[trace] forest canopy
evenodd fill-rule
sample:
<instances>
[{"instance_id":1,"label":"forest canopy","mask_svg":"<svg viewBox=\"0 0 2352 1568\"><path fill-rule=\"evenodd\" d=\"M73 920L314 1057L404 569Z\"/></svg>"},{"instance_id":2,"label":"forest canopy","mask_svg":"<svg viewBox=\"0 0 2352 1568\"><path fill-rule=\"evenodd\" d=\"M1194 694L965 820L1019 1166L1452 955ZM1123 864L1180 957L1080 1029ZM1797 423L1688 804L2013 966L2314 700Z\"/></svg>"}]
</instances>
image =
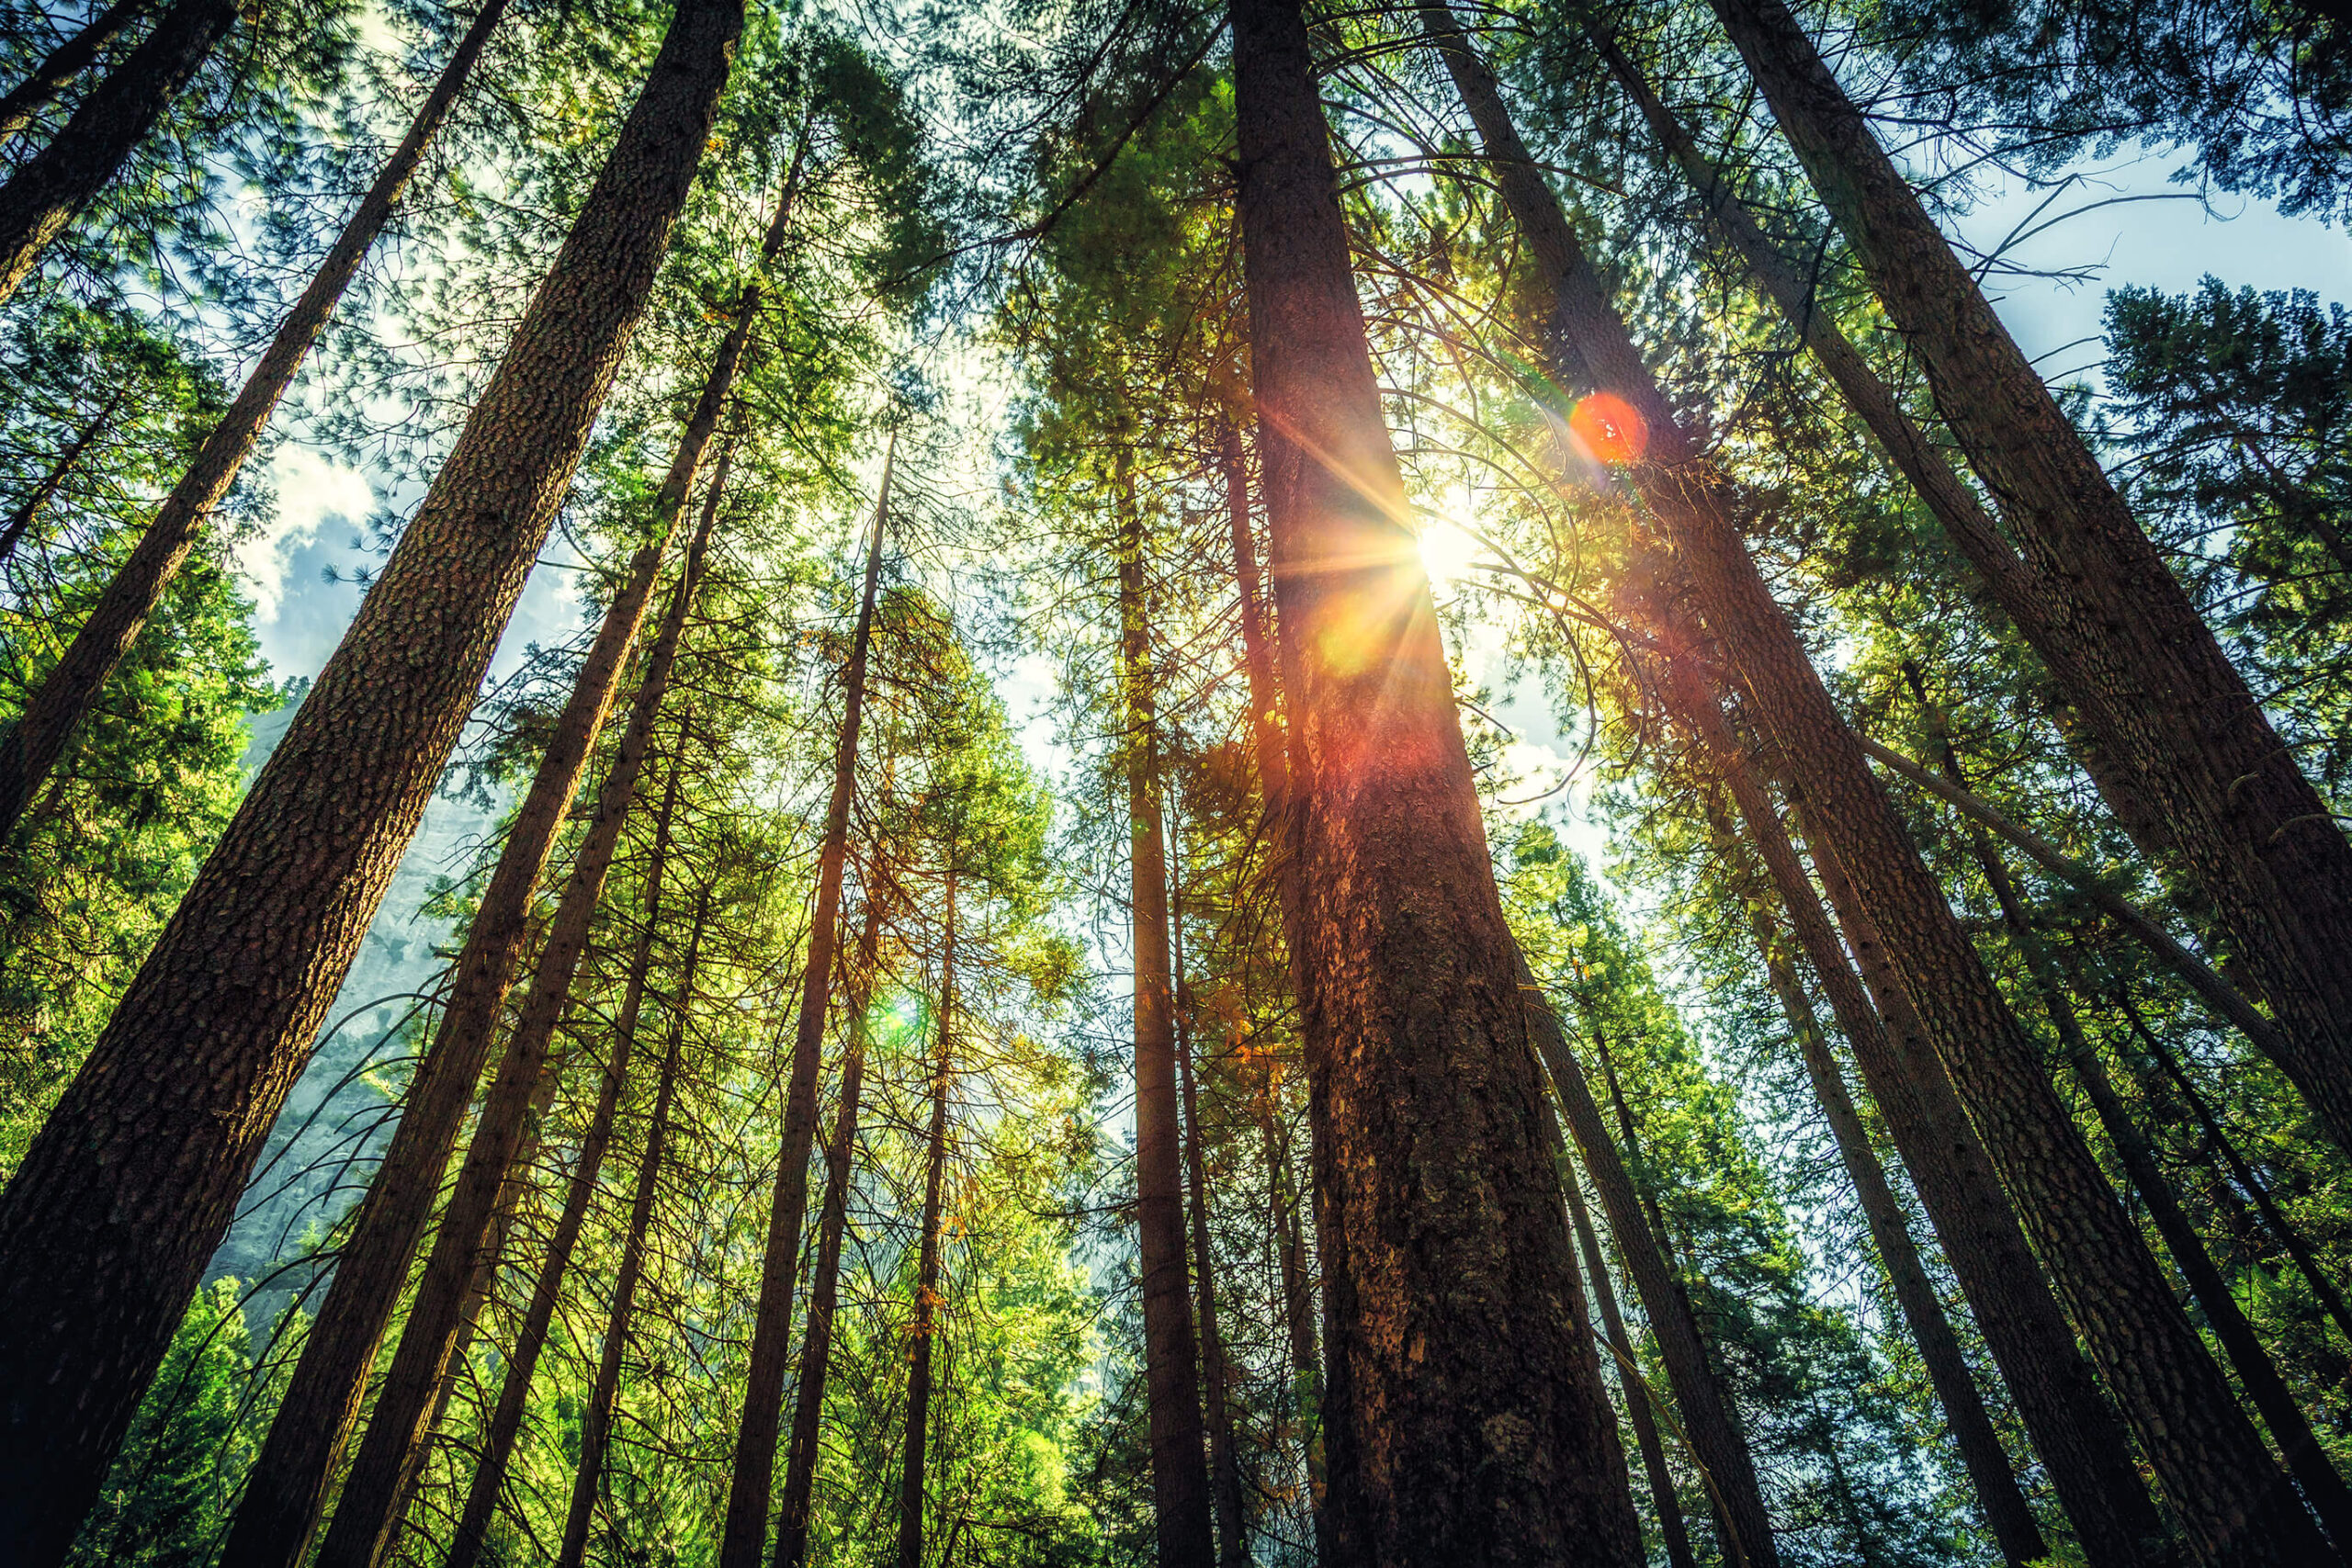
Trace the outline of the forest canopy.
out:
<instances>
[{"instance_id":1,"label":"forest canopy","mask_svg":"<svg viewBox=\"0 0 2352 1568\"><path fill-rule=\"evenodd\" d=\"M197 1568L984 1568L2310 1567L2352 1552L2352 18L2323 0L0 0L0 1564Z\"/></svg>"}]
</instances>

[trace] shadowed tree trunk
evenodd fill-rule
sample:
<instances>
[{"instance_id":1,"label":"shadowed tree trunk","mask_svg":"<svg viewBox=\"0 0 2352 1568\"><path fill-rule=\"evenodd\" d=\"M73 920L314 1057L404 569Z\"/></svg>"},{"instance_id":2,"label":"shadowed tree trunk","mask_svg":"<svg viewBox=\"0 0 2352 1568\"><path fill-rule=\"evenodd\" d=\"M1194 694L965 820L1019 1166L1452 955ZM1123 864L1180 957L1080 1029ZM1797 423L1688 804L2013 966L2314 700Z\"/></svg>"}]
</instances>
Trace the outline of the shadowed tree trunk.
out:
<instances>
[{"instance_id":1,"label":"shadowed tree trunk","mask_svg":"<svg viewBox=\"0 0 2352 1568\"><path fill-rule=\"evenodd\" d=\"M955 992L954 957L956 931L955 845L948 845L938 1038L932 1086L932 1111L927 1141L926 1179L916 1286L900 1484L896 1560L899 1568L924 1568L925 1469L940 1274L941 1223L947 1150L948 1097L952 1067L952 1030Z\"/></svg>"},{"instance_id":2,"label":"shadowed tree trunk","mask_svg":"<svg viewBox=\"0 0 2352 1568\"><path fill-rule=\"evenodd\" d=\"M581 454L695 171L741 24L741 0L682 0L643 91L497 371L357 615L0 1200L0 1556L42 1565L60 1558L234 1210L238 1194L430 796Z\"/></svg>"},{"instance_id":3,"label":"shadowed tree trunk","mask_svg":"<svg viewBox=\"0 0 2352 1568\"><path fill-rule=\"evenodd\" d=\"M1583 1253L1607 1343L1617 1364L1628 1417L1634 1428L1670 1568L1694 1568L1695 1561L1649 1394L1578 1183L1566 1182L1571 1223Z\"/></svg>"},{"instance_id":4,"label":"shadowed tree trunk","mask_svg":"<svg viewBox=\"0 0 2352 1568\"><path fill-rule=\"evenodd\" d=\"M1255 397L1293 766L1300 909L1291 923L1306 1052L1326 1325L1326 1519L1334 1560L1361 1564L1582 1562L1628 1568L1641 1556L1640 1530L1613 1454L1613 1412L1561 1287L1570 1246L1557 1174L1535 1133L1542 1092L1443 650L1369 355L1304 17L1295 0L1236 0L1232 6L1241 230Z\"/></svg>"},{"instance_id":5,"label":"shadowed tree trunk","mask_svg":"<svg viewBox=\"0 0 2352 1568\"><path fill-rule=\"evenodd\" d=\"M719 1557L720 1568L757 1568L765 1542L793 1313L794 1274L800 1256L809 1159L815 1140L821 1049L838 939L839 907L881 556L895 455L895 434L888 449L866 558L860 604L843 684L843 704L819 868L817 896L787 1083L776 1183L773 1190L744 1400L738 1425Z\"/></svg>"},{"instance_id":6,"label":"shadowed tree trunk","mask_svg":"<svg viewBox=\"0 0 2352 1568\"><path fill-rule=\"evenodd\" d=\"M615 1416L621 1371L632 1328L636 1297L643 1269L646 1243L668 1138L676 1078L695 996L695 987L711 893L707 885L700 893L672 1010L671 1029L638 1173L596 1373L582 1420L581 1444L562 1539L556 1558L557 1568L581 1568L601 1484Z\"/></svg>"},{"instance_id":7,"label":"shadowed tree trunk","mask_svg":"<svg viewBox=\"0 0 2352 1568\"><path fill-rule=\"evenodd\" d=\"M100 410L85 423L43 475L0 525L0 567L14 558L27 532L56 497L80 464L87 450L103 434L127 395L119 386L109 393Z\"/></svg>"},{"instance_id":8,"label":"shadowed tree trunk","mask_svg":"<svg viewBox=\"0 0 2352 1568\"><path fill-rule=\"evenodd\" d=\"M2072 649L2043 650L2101 750L2136 771L2178 852L2222 917L2247 966L2283 1026L2280 1063L2339 1145L2352 1151L2352 845L2134 516L1781 0L1712 0L1713 8L1884 308L1926 373L1938 410L1986 486L2002 498L2048 620L2070 630Z\"/></svg>"},{"instance_id":9,"label":"shadowed tree trunk","mask_svg":"<svg viewBox=\"0 0 2352 1568\"><path fill-rule=\"evenodd\" d=\"M1283 1427L1295 1434L1301 1447L1309 1489L1309 1504L1318 1547L1317 1561L1324 1560L1322 1506L1327 1482L1320 1432L1321 1358L1317 1340L1312 1283L1309 1280L1286 1140L1277 1128L1272 1062L1268 1061L1255 1099L1263 1156L1269 1174L1269 1224L1281 1283L1285 1340L1293 1382Z\"/></svg>"},{"instance_id":10,"label":"shadowed tree trunk","mask_svg":"<svg viewBox=\"0 0 2352 1568\"><path fill-rule=\"evenodd\" d=\"M818 1463L842 1247L869 1031L866 1017L877 968L882 902L878 890L869 885L857 962L847 991L849 1033L834 1127L826 1150L827 1180L819 1217L817 1256L811 1279L793 1421L787 1439L786 1481L772 1568L802 1568L807 1554L809 1517Z\"/></svg>"},{"instance_id":11,"label":"shadowed tree trunk","mask_svg":"<svg viewBox=\"0 0 2352 1568\"><path fill-rule=\"evenodd\" d=\"M232 486L273 413L402 196L505 8L506 0L486 0L385 166L349 219L268 347L53 667L27 695L21 715L0 739L0 837L7 833L65 751L76 729L130 650L199 538L213 510Z\"/></svg>"},{"instance_id":12,"label":"shadowed tree trunk","mask_svg":"<svg viewBox=\"0 0 2352 1568\"><path fill-rule=\"evenodd\" d=\"M142 42L86 96L53 140L0 186L0 303L5 303L32 273L43 253L87 203L104 188L238 17L237 0L175 0Z\"/></svg>"},{"instance_id":13,"label":"shadowed tree trunk","mask_svg":"<svg viewBox=\"0 0 2352 1568\"><path fill-rule=\"evenodd\" d=\"M498 1401L488 1422L463 1507L441 1568L472 1568L481 1555L527 1406L530 1385L560 1299L561 1285L594 1199L631 1059L659 922L671 828L683 769L683 755L671 769L656 822L654 842L646 879L644 915L614 1029L612 1051L595 1107L569 1175L566 1200L510 1353Z\"/></svg>"},{"instance_id":14,"label":"shadowed tree trunk","mask_svg":"<svg viewBox=\"0 0 2352 1568\"><path fill-rule=\"evenodd\" d=\"M570 997L607 874L631 808L655 721L662 707L690 607L706 570L709 542L730 466L725 453L718 467L679 578L641 675L628 725L561 894L512 1033L484 1100L401 1334L317 1560L321 1567L371 1568L392 1524L398 1478L414 1444L423 1440L434 1390L448 1362L472 1283L487 1258L492 1223L546 1089L548 1051Z\"/></svg>"},{"instance_id":15,"label":"shadowed tree trunk","mask_svg":"<svg viewBox=\"0 0 2352 1568\"><path fill-rule=\"evenodd\" d=\"M1203 1458L1204 1437L1187 1268L1167 870L1161 813L1149 615L1145 589L1143 524L1130 478L1123 468L1117 479L1120 662L1124 705L1123 759L1130 821L1136 1211L1154 1511L1160 1561L1173 1568L1212 1568L1212 1493Z\"/></svg>"},{"instance_id":16,"label":"shadowed tree trunk","mask_svg":"<svg viewBox=\"0 0 2352 1568\"><path fill-rule=\"evenodd\" d=\"M94 63L103 47L150 10L153 0L119 0L51 51L28 76L0 99L0 149L4 149L44 107L54 101L68 85Z\"/></svg>"}]
</instances>

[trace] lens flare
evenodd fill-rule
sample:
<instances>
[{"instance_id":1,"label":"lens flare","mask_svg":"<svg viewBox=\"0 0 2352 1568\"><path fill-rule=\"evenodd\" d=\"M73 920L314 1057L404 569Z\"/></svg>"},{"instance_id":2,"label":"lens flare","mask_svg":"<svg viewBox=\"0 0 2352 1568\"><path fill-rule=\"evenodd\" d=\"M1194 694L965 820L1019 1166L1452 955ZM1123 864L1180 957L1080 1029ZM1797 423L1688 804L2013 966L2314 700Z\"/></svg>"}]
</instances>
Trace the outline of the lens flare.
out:
<instances>
[{"instance_id":1,"label":"lens flare","mask_svg":"<svg viewBox=\"0 0 2352 1568\"><path fill-rule=\"evenodd\" d=\"M1647 426L1640 414L1623 399L1606 391L1594 393L1580 400L1568 414L1568 424L1574 435L1593 460L1606 464L1628 463L1638 459L1646 448Z\"/></svg>"}]
</instances>

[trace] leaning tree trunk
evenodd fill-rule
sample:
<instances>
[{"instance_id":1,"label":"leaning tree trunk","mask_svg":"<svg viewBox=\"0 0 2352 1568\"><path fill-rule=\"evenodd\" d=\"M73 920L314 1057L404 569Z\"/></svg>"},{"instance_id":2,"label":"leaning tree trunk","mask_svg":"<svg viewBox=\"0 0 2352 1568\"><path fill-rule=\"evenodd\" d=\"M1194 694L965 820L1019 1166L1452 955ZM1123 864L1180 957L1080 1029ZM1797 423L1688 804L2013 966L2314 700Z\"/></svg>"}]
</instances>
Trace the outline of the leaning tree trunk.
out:
<instances>
[{"instance_id":1,"label":"leaning tree trunk","mask_svg":"<svg viewBox=\"0 0 2352 1568\"><path fill-rule=\"evenodd\" d=\"M442 1568L473 1568L481 1556L526 1410L531 1382L560 1303L562 1283L594 1199L631 1060L659 920L671 829L683 767L683 757L671 770L656 822L654 842L646 878L644 915L614 1026L612 1051L596 1103L569 1173L565 1202L511 1350L499 1398L484 1431L466 1499Z\"/></svg>"},{"instance_id":2,"label":"leaning tree trunk","mask_svg":"<svg viewBox=\"0 0 2352 1568\"><path fill-rule=\"evenodd\" d=\"M741 0L682 0L645 88L498 370L358 615L0 1200L0 1557L45 1564L61 1557L234 1210L239 1192L469 714L485 669L552 520L649 291L700 157L741 26Z\"/></svg>"},{"instance_id":3,"label":"leaning tree trunk","mask_svg":"<svg viewBox=\"0 0 2352 1568\"><path fill-rule=\"evenodd\" d=\"M849 1032L834 1126L825 1152L827 1179L818 1222L818 1248L810 1284L793 1422L787 1438L786 1483L779 1510L773 1568L804 1568L836 1310L841 1260L869 1033L866 1015L877 970L882 904L877 889L869 885L857 964L848 987Z\"/></svg>"},{"instance_id":4,"label":"leaning tree trunk","mask_svg":"<svg viewBox=\"0 0 2352 1568\"><path fill-rule=\"evenodd\" d=\"M1889 1282L1978 1496L1981 1510L2006 1561L2020 1568L2045 1556L2049 1549L2016 1477L1963 1353L1908 1229L1908 1225L1782 939L1760 897L1748 898L1748 912L1758 952L1799 1050L1808 1080L1832 1133ZM1718 824L1718 852L1728 850L1729 829Z\"/></svg>"},{"instance_id":5,"label":"leaning tree trunk","mask_svg":"<svg viewBox=\"0 0 2352 1568\"><path fill-rule=\"evenodd\" d=\"M59 760L200 538L209 515L237 479L278 404L408 186L506 6L507 0L486 0L401 141L240 390L55 664L28 694L18 720L0 738L0 838L7 834Z\"/></svg>"},{"instance_id":6,"label":"leaning tree trunk","mask_svg":"<svg viewBox=\"0 0 2352 1568\"><path fill-rule=\"evenodd\" d=\"M667 691L688 612L706 570L708 545L729 467L723 456L662 626L649 654L616 759L601 788L594 812L562 890L512 1033L483 1101L395 1352L317 1559L319 1564L372 1568L393 1523L398 1478L413 1448L424 1436L432 1393L448 1362L472 1281L483 1264L494 1216L510 1172L527 1137L555 1032L564 1013L610 866L631 809L652 730Z\"/></svg>"},{"instance_id":7,"label":"leaning tree trunk","mask_svg":"<svg viewBox=\"0 0 2352 1568\"><path fill-rule=\"evenodd\" d=\"M821 1049L838 939L839 908L881 557L895 456L895 434L888 449L866 557L861 599L844 679L842 716L834 751L831 788L819 864L819 879L786 1090L777 1176L771 1201L744 1400L737 1428L719 1555L720 1568L757 1568L764 1547L793 1314L794 1274L800 1257L809 1159L815 1140Z\"/></svg>"},{"instance_id":8,"label":"leaning tree trunk","mask_svg":"<svg viewBox=\"0 0 2352 1568\"><path fill-rule=\"evenodd\" d=\"M1586 1262L1605 1338L1617 1365L1628 1418L1634 1428L1670 1568L1694 1568L1695 1560L1659 1433L1652 1403L1579 1185L1570 1180L1566 1183L1571 1222Z\"/></svg>"},{"instance_id":9,"label":"leaning tree trunk","mask_svg":"<svg viewBox=\"0 0 2352 1568\"><path fill-rule=\"evenodd\" d=\"M1694 1459L1704 1473L1724 1534L1727 1558L1760 1568L1778 1563L1777 1545L1752 1456L1710 1359L1702 1331L1649 1219L1645 1217L1639 1191L1562 1031L1531 970L1522 971L1535 1046L1549 1072L1569 1125L1657 1341Z\"/></svg>"},{"instance_id":10,"label":"leaning tree trunk","mask_svg":"<svg viewBox=\"0 0 2352 1568\"><path fill-rule=\"evenodd\" d=\"M1878 959L1879 946L1848 900L1832 899L1852 924L1852 944L1884 1007L1873 1008L1798 860L1780 816L1724 724L1714 695L1679 659L1661 684L1677 719L1694 734L1724 782L1849 1046L2050 1480L2093 1568L2130 1568L2159 1558L2165 1529L2132 1463L2128 1431L2099 1389L1948 1078L1937 1065L1908 1002ZM1844 888L1834 863L1823 857L1820 869L1834 891ZM1898 1050L1897 1032L1915 1043Z\"/></svg>"},{"instance_id":11,"label":"leaning tree trunk","mask_svg":"<svg viewBox=\"0 0 2352 1568\"><path fill-rule=\"evenodd\" d=\"M1187 1270L1167 869L1161 815L1149 618L1146 597L1143 524L1130 478L1119 476L1117 568L1125 732L1121 740L1130 820L1136 1215L1154 1512L1160 1561L1173 1568L1213 1568L1212 1495L1204 1459L1204 1432Z\"/></svg>"},{"instance_id":12,"label":"leaning tree trunk","mask_svg":"<svg viewBox=\"0 0 2352 1568\"><path fill-rule=\"evenodd\" d=\"M104 403L53 461L48 470L0 524L0 567L13 558L27 534L80 466L90 446L101 437L127 396L119 386L108 393Z\"/></svg>"},{"instance_id":13,"label":"leaning tree trunk","mask_svg":"<svg viewBox=\"0 0 2352 1568\"><path fill-rule=\"evenodd\" d=\"M74 79L93 64L105 46L150 10L153 0L119 0L49 53L24 80L0 98L0 150L4 148Z\"/></svg>"},{"instance_id":14,"label":"leaning tree trunk","mask_svg":"<svg viewBox=\"0 0 2352 1568\"><path fill-rule=\"evenodd\" d=\"M2044 652L2099 748L2136 771L2179 854L2224 919L2239 952L2283 1026L2280 1063L2339 1146L2352 1150L2352 843L2091 453L1781 0L1713 0L1713 9L1749 68L1782 131L1928 381L1939 413L1987 487L2000 496L2034 577L2044 619L2066 632Z\"/></svg>"},{"instance_id":15,"label":"leaning tree trunk","mask_svg":"<svg viewBox=\"0 0 2352 1568\"><path fill-rule=\"evenodd\" d=\"M946 886L938 1039L932 1089L932 1111L927 1142L925 1198L922 1212L899 1504L897 1568L924 1568L925 1472L941 1258L941 1223L947 1150L948 1099L952 1065L956 876L951 841Z\"/></svg>"},{"instance_id":16,"label":"leaning tree trunk","mask_svg":"<svg viewBox=\"0 0 2352 1568\"><path fill-rule=\"evenodd\" d=\"M1629 1566L1641 1557L1640 1526L1610 1458L1613 1420L1592 1348L1579 1335L1560 1286L1570 1246L1556 1172L1537 1135L1540 1085L1443 649L1370 359L1304 17L1295 0L1233 0L1238 198L1255 395L1291 742L1301 910L1295 923L1325 1282L1327 1517L1335 1559L1369 1564L1558 1561Z\"/></svg>"},{"instance_id":17,"label":"leaning tree trunk","mask_svg":"<svg viewBox=\"0 0 2352 1568\"><path fill-rule=\"evenodd\" d=\"M673 1008L670 1034L641 1156L596 1373L582 1420L581 1443L562 1538L556 1557L556 1568L582 1568L615 1417L622 1366L632 1327L636 1298L643 1269L646 1244L670 1129L670 1119L710 903L710 888L706 885L699 897Z\"/></svg>"},{"instance_id":18,"label":"leaning tree trunk","mask_svg":"<svg viewBox=\"0 0 2352 1568\"><path fill-rule=\"evenodd\" d=\"M0 303L4 303L32 273L43 253L89 201L107 186L238 17L238 0L175 0L145 39L85 97L53 140L0 186Z\"/></svg>"}]
</instances>

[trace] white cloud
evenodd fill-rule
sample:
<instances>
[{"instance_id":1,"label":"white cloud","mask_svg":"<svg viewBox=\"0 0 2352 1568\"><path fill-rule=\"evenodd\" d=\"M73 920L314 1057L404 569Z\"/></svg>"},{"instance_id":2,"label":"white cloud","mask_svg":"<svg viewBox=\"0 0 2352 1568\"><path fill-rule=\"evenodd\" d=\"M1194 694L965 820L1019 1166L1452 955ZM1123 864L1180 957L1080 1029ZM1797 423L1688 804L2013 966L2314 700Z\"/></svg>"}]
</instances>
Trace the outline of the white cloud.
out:
<instances>
[{"instance_id":1,"label":"white cloud","mask_svg":"<svg viewBox=\"0 0 2352 1568\"><path fill-rule=\"evenodd\" d=\"M316 538L322 526L332 517L347 527L364 522L376 506L376 495L363 472L334 463L309 448L289 443L277 447L269 468L277 496L276 516L265 529L234 547L235 566L252 592L257 607L256 621L266 624L277 619L286 597L290 557Z\"/></svg>"}]
</instances>

